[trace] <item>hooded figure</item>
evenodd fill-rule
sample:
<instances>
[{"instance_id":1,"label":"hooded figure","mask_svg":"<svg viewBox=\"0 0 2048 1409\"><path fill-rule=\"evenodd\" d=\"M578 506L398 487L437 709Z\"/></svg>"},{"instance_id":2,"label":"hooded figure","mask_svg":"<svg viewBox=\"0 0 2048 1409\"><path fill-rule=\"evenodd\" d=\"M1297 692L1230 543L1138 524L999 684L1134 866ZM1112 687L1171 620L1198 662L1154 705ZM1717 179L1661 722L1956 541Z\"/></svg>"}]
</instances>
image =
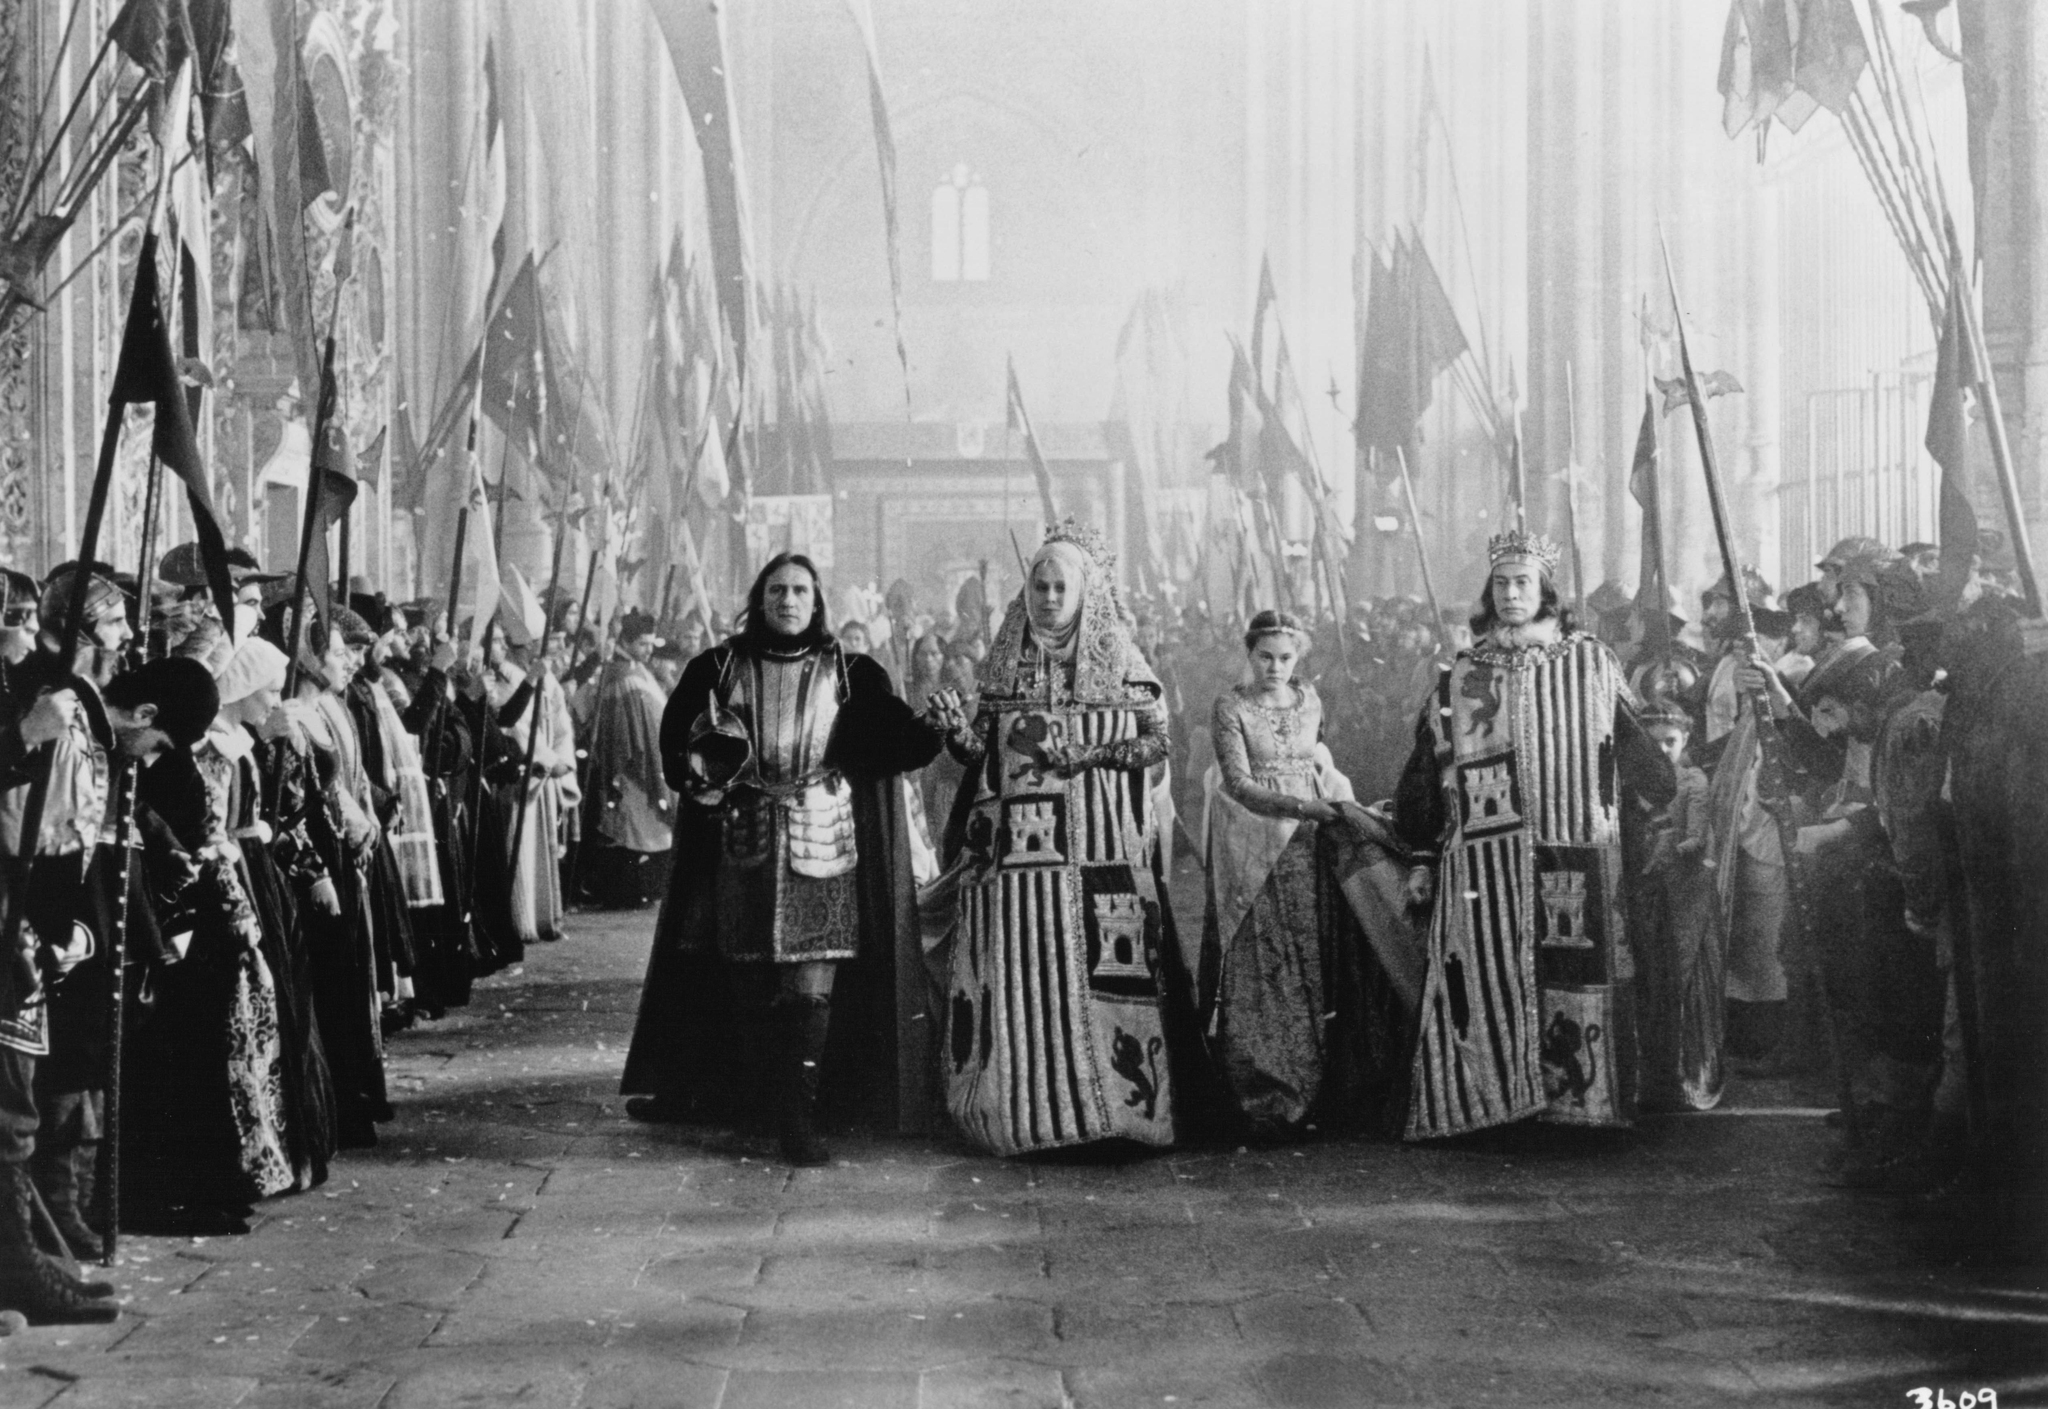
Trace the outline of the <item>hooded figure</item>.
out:
<instances>
[{"instance_id":1,"label":"hooded figure","mask_svg":"<svg viewBox=\"0 0 2048 1409\"><path fill-rule=\"evenodd\" d=\"M583 870L591 896L609 908L638 908L665 893L672 845L673 794L662 775L658 733L667 696L648 665L662 642L649 615L635 611L624 615L615 652L598 677L583 739L587 753Z\"/></svg>"}]
</instances>

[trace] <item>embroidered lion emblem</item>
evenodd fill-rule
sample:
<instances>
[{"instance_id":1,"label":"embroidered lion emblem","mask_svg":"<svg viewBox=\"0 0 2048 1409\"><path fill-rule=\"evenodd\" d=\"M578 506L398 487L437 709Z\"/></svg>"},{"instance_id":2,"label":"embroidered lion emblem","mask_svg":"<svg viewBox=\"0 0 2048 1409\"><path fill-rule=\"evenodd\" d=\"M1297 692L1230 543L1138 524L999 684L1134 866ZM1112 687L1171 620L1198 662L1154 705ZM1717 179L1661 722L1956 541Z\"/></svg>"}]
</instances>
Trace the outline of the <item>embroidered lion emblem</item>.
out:
<instances>
[{"instance_id":1,"label":"embroidered lion emblem","mask_svg":"<svg viewBox=\"0 0 2048 1409\"><path fill-rule=\"evenodd\" d=\"M1467 732L1474 735L1492 732L1493 724L1501 708L1501 698L1497 673L1485 663L1476 663L1459 684L1461 697L1477 704L1470 717Z\"/></svg>"},{"instance_id":2,"label":"embroidered lion emblem","mask_svg":"<svg viewBox=\"0 0 2048 1409\"><path fill-rule=\"evenodd\" d=\"M1155 1119L1159 1087L1158 1074L1158 1057L1163 1048L1163 1038L1155 1036L1142 1046L1138 1038L1118 1027L1113 1037L1111 1065L1114 1071L1132 1084L1133 1089L1126 1097L1126 1104L1131 1107L1143 1106L1145 1120Z\"/></svg>"},{"instance_id":3,"label":"embroidered lion emblem","mask_svg":"<svg viewBox=\"0 0 2048 1409\"><path fill-rule=\"evenodd\" d=\"M1018 716L1012 723L1004 742L1006 750L1027 760L1014 768L1011 773L1012 778L1024 778L1028 775L1033 785L1043 784L1051 767L1047 751L1049 745L1057 745L1063 732L1060 724L1045 714L1027 713Z\"/></svg>"},{"instance_id":4,"label":"embroidered lion emblem","mask_svg":"<svg viewBox=\"0 0 2048 1409\"><path fill-rule=\"evenodd\" d=\"M1540 1059L1545 1072L1547 1097L1552 1100L1569 1097L1574 1105L1585 1109L1587 1095L1599 1077L1593 1052L1603 1033L1599 1024L1580 1025L1561 1011L1554 1013L1540 1043Z\"/></svg>"}]
</instances>

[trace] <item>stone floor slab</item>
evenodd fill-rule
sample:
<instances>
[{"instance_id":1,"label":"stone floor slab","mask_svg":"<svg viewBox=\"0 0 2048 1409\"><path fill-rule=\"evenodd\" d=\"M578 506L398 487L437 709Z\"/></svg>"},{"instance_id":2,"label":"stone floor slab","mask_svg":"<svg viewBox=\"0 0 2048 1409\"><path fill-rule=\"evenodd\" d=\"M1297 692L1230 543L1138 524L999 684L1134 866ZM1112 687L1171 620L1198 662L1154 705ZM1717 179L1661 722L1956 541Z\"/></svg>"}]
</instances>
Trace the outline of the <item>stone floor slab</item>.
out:
<instances>
[{"instance_id":1,"label":"stone floor slab","mask_svg":"<svg viewBox=\"0 0 2048 1409\"><path fill-rule=\"evenodd\" d=\"M851 1371L757 1370L734 1372L718 1409L918 1409L919 1383L917 1375Z\"/></svg>"}]
</instances>

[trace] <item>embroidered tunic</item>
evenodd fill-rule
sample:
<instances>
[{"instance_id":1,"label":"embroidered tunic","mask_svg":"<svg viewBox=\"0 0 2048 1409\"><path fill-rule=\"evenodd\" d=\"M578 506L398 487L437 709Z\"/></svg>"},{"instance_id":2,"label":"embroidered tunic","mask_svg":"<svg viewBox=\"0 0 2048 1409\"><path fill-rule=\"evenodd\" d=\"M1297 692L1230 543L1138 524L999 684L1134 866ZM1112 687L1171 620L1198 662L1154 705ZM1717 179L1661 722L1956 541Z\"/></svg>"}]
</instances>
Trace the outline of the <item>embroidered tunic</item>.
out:
<instances>
[{"instance_id":1,"label":"embroidered tunic","mask_svg":"<svg viewBox=\"0 0 2048 1409\"><path fill-rule=\"evenodd\" d=\"M852 959L877 917L863 913L859 871L893 865L892 855L864 856L856 834L856 787L924 765L939 749L939 736L896 697L883 668L866 655L844 653L834 642L783 650L741 639L719 646L692 661L664 711L660 743L665 778L679 794L674 878L657 925L657 941L739 962L795 963ZM713 709L728 712L744 731L751 759L728 787L712 788L691 764L691 730Z\"/></svg>"},{"instance_id":2,"label":"embroidered tunic","mask_svg":"<svg viewBox=\"0 0 2048 1409\"><path fill-rule=\"evenodd\" d=\"M1084 596L1074 660L1066 663L1043 654L1026 630L1022 598L1014 601L983 670L980 704L970 737L952 742L952 753L970 769L962 789L970 793L964 850L956 860L957 916L949 965L943 1062L949 1112L967 1138L1000 1155L1119 1137L1165 1146L1176 1138L1162 978L1165 896L1157 880L1158 834L1145 771L1168 753L1167 722L1158 682L1116 619L1113 595L1098 579ZM1062 745L1081 748L1087 765L1063 778L1048 756Z\"/></svg>"},{"instance_id":3,"label":"embroidered tunic","mask_svg":"<svg viewBox=\"0 0 2048 1409\"><path fill-rule=\"evenodd\" d=\"M854 873L858 862L851 789L843 773L824 764L846 691L837 649L825 648L784 656L761 650L736 660L715 695L745 723L755 751L752 778L725 796L717 903L721 950L730 959L790 962L851 959L858 949L859 915Z\"/></svg>"},{"instance_id":4,"label":"embroidered tunic","mask_svg":"<svg viewBox=\"0 0 2048 1409\"><path fill-rule=\"evenodd\" d=\"M1407 1133L1411 1139L1450 1135L1534 1116L1574 1125L1629 1125L1635 1116L1636 1080L1631 956L1624 931L1619 793L1625 771L1632 790L1661 806L1674 790L1669 764L1639 730L1613 652L1592 636L1576 634L1517 647L1486 640L1443 667L1424 713L1399 800L1400 833L1419 852L1441 848Z\"/></svg>"}]
</instances>

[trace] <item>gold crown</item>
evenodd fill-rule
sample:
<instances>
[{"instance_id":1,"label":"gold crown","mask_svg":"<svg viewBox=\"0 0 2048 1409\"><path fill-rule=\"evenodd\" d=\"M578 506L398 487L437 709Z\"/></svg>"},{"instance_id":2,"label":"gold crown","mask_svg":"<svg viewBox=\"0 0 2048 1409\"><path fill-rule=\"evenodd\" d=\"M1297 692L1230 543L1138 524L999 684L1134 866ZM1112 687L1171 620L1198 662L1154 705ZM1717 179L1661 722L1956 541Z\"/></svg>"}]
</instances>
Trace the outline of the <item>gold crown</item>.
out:
<instances>
[{"instance_id":1,"label":"gold crown","mask_svg":"<svg viewBox=\"0 0 2048 1409\"><path fill-rule=\"evenodd\" d=\"M1094 527L1083 525L1070 514L1058 523L1047 525L1044 543L1065 542L1077 546L1092 559L1103 573L1112 573L1116 567L1117 555L1104 534Z\"/></svg>"},{"instance_id":2,"label":"gold crown","mask_svg":"<svg viewBox=\"0 0 2048 1409\"><path fill-rule=\"evenodd\" d=\"M1498 567L1504 562L1515 560L1532 560L1537 562L1546 576L1555 576L1561 557L1561 550L1558 544L1545 536L1518 528L1493 536L1488 541L1489 568Z\"/></svg>"}]
</instances>

